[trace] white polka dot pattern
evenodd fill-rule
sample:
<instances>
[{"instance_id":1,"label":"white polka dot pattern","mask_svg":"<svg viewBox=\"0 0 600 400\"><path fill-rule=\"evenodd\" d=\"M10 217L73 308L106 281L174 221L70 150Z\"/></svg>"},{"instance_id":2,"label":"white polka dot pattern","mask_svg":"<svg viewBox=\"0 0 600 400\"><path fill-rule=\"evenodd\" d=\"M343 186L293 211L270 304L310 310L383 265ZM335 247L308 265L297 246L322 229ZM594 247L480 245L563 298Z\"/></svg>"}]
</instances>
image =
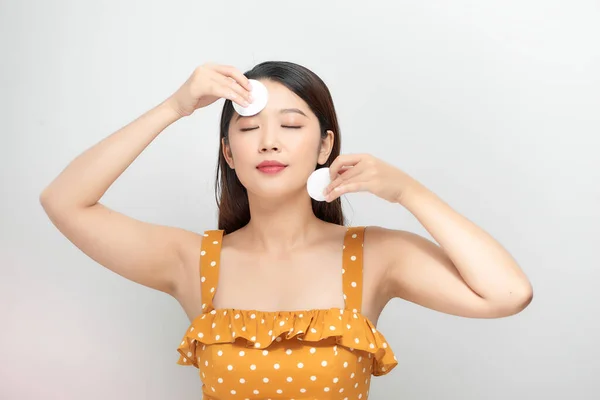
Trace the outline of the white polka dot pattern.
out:
<instances>
[{"instance_id":1,"label":"white polka dot pattern","mask_svg":"<svg viewBox=\"0 0 600 400\"><path fill-rule=\"evenodd\" d=\"M343 247L343 284L345 308L316 310L267 312L256 310L214 309L212 301L217 289L220 250L223 234L221 230L206 231L202 246L200 268L203 311L190 325L178 349L180 356L178 364L198 367L203 384L202 389L205 400L283 398L368 399L371 376L388 374L397 364L397 360L384 337L367 318L360 313L362 296L362 258L364 227L352 227L347 230Z\"/></svg>"}]
</instances>

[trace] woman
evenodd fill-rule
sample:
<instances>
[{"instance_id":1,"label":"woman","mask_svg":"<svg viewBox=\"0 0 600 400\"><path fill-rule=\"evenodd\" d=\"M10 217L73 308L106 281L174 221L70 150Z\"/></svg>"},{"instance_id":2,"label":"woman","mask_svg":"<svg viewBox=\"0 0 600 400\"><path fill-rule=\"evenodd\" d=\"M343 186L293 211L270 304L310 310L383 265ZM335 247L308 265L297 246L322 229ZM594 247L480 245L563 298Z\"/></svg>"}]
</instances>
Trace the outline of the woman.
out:
<instances>
[{"instance_id":1,"label":"woman","mask_svg":"<svg viewBox=\"0 0 600 400\"><path fill-rule=\"evenodd\" d=\"M383 335L376 330L377 319L387 303L395 296L444 313L473 318L500 318L520 312L532 301L532 285L508 252L487 233L449 207L431 191L399 169L368 154L340 155L340 130L330 92L320 78L302 66L286 62L264 62L245 74L230 66L209 64L199 67L175 93L159 105L77 157L41 194L41 203L54 224L75 245L100 264L135 282L168 293L179 301L191 322L179 347L180 364L199 367L205 399L311 398L342 399L367 399L371 375L387 374L398 363ZM225 97L221 121L217 189L219 212L218 228L202 234L141 222L104 207L99 201L108 188L158 135L174 122ZM374 227L345 227L339 196L354 191L368 191L381 198L409 209L441 246L410 232ZM251 103L249 78L261 81L268 88L269 103L259 114L245 118L234 111L232 101L244 107ZM330 166L331 180L324 203L310 199L305 188L308 176L316 169Z\"/></svg>"}]
</instances>

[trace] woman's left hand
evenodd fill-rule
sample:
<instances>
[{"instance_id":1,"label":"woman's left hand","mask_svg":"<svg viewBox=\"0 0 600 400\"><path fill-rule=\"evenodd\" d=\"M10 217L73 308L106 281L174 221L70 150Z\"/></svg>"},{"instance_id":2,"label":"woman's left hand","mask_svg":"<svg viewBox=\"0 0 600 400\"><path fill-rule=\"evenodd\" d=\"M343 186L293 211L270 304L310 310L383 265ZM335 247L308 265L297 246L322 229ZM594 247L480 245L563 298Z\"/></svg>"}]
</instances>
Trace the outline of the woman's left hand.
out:
<instances>
[{"instance_id":1,"label":"woman's left hand","mask_svg":"<svg viewBox=\"0 0 600 400\"><path fill-rule=\"evenodd\" d=\"M332 181L325 190L326 200L329 203L345 193L367 191L377 196L390 202L399 202L407 188L416 183L414 179L399 169L369 154L350 154L348 155L339 155L332 163L330 167L330 176Z\"/></svg>"}]
</instances>

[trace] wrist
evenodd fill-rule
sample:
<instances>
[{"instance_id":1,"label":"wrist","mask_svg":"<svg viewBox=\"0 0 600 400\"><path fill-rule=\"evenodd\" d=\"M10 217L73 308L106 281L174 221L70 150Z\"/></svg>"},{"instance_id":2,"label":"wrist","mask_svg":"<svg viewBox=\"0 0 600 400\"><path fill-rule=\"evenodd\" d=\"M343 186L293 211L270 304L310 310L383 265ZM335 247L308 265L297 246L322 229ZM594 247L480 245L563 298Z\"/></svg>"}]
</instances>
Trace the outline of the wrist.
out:
<instances>
[{"instance_id":1,"label":"wrist","mask_svg":"<svg viewBox=\"0 0 600 400\"><path fill-rule=\"evenodd\" d=\"M159 104L158 108L163 110L168 117L174 122L186 116L180 109L172 98L168 98L160 104Z\"/></svg>"},{"instance_id":2,"label":"wrist","mask_svg":"<svg viewBox=\"0 0 600 400\"><path fill-rule=\"evenodd\" d=\"M406 207L406 206L410 205L411 202L425 194L428 189L417 181L413 179L404 189L401 194L397 199L396 202Z\"/></svg>"}]
</instances>

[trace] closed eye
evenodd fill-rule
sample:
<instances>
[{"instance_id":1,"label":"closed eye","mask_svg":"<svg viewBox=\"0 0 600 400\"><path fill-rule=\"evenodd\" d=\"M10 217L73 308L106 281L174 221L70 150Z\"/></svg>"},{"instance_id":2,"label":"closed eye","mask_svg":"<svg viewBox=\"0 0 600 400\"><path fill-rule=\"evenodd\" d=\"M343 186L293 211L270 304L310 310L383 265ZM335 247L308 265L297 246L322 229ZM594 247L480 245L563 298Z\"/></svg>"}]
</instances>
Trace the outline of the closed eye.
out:
<instances>
[{"instance_id":1,"label":"closed eye","mask_svg":"<svg viewBox=\"0 0 600 400\"><path fill-rule=\"evenodd\" d=\"M250 128L245 128L239 129L243 132L245 132L255 130L259 128L257 127L254 127ZM301 126L282 126L283 128L294 129L300 129L303 127Z\"/></svg>"}]
</instances>

